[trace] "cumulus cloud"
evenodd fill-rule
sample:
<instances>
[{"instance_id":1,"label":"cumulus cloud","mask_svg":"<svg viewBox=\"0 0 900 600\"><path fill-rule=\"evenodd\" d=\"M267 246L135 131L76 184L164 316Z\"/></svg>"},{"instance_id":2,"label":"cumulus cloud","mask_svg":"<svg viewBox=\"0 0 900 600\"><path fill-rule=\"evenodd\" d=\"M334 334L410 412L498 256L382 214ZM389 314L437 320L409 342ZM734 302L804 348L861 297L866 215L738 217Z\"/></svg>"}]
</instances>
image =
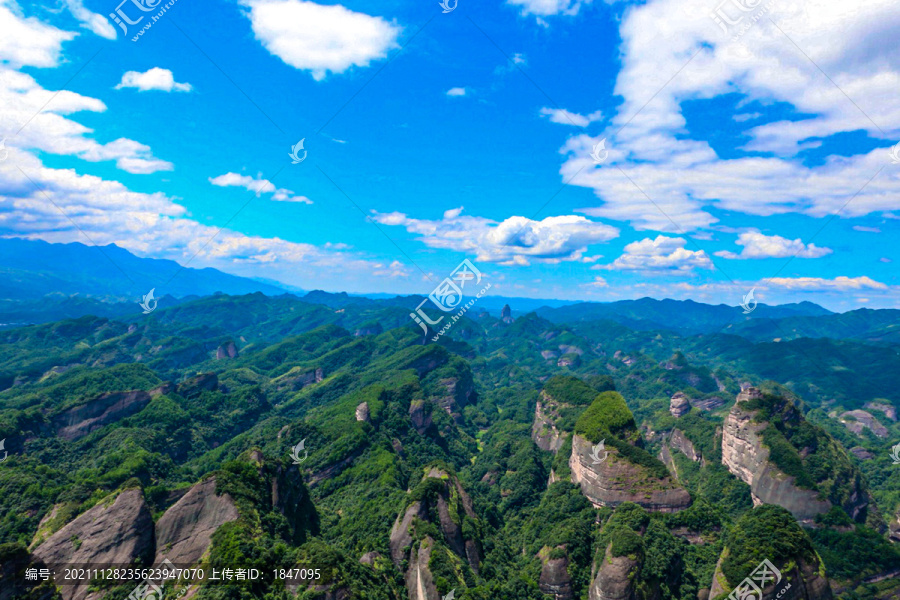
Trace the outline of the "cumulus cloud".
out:
<instances>
[{"instance_id":1,"label":"cumulus cloud","mask_svg":"<svg viewBox=\"0 0 900 600\"><path fill-rule=\"evenodd\" d=\"M543 107L539 113L543 116L548 117L550 121L554 123L579 127L585 127L594 122L601 120L603 117L602 111L596 111L587 115L583 115L563 109L556 109L547 107Z\"/></svg>"},{"instance_id":2,"label":"cumulus cloud","mask_svg":"<svg viewBox=\"0 0 900 600\"><path fill-rule=\"evenodd\" d=\"M52 67L57 65L60 59L62 43L75 37L74 33L63 31L43 23L34 17L24 18L21 14L21 10L12 0L5 0L0 3L0 30L3 34L0 38L0 60L16 68L24 66L43 67Z\"/></svg>"},{"instance_id":3,"label":"cumulus cloud","mask_svg":"<svg viewBox=\"0 0 900 600\"><path fill-rule=\"evenodd\" d=\"M564 261L582 260L589 245L606 242L618 236L619 232L616 228L575 215L552 217L537 221L515 215L501 222L485 218L463 215L461 207L446 211L441 220L428 220L412 218L403 213L374 213L372 218L383 225L401 226L411 233L420 235L420 241L430 247L476 254L477 260L508 265L528 265L532 260L549 263Z\"/></svg>"},{"instance_id":4,"label":"cumulus cloud","mask_svg":"<svg viewBox=\"0 0 900 600\"><path fill-rule=\"evenodd\" d=\"M809 277L785 278L776 278L768 279L767 282L770 286L799 291L845 291L866 289L881 290L889 289L886 284L876 281L866 276L853 277L841 276L832 279Z\"/></svg>"},{"instance_id":5,"label":"cumulus cloud","mask_svg":"<svg viewBox=\"0 0 900 600\"><path fill-rule=\"evenodd\" d=\"M833 253L830 248L818 247L811 243L807 245L799 238L792 240L776 235L768 236L759 232L746 232L740 234L735 243L744 247L739 254L729 251L714 252L716 256L732 259L754 259L792 257L803 258L817 258Z\"/></svg>"},{"instance_id":6,"label":"cumulus cloud","mask_svg":"<svg viewBox=\"0 0 900 600\"><path fill-rule=\"evenodd\" d=\"M75 19L79 21L82 26L99 36L109 39L116 39L117 35L115 29L108 19L99 14L92 12L85 7L82 0L63 0L66 6Z\"/></svg>"},{"instance_id":7,"label":"cumulus cloud","mask_svg":"<svg viewBox=\"0 0 900 600\"><path fill-rule=\"evenodd\" d=\"M455 97L459 97L466 96L467 92L467 89L463 87L456 87L449 89L446 93L447 96Z\"/></svg>"},{"instance_id":8,"label":"cumulus cloud","mask_svg":"<svg viewBox=\"0 0 900 600\"><path fill-rule=\"evenodd\" d=\"M90 162L115 161L118 168L130 173L141 174L173 170L172 163L155 157L149 146L126 138L121 138L105 143L100 143L92 138L93 130L71 119L68 115L84 111L101 113L106 111L106 106L102 101L65 90L56 92L42 88L30 75L13 70L0 68L0 103L3 120L1 135L7 136L6 145L12 153L17 149L35 149L52 154L76 156Z\"/></svg>"},{"instance_id":9,"label":"cumulus cloud","mask_svg":"<svg viewBox=\"0 0 900 600\"><path fill-rule=\"evenodd\" d=\"M216 186L223 187L241 187L255 193L258 198L262 194L272 194L271 199L277 201L294 202L308 204L314 204L311 200L304 196L296 195L293 191L283 188L277 188L271 181L261 178L261 174L256 178L246 175L241 175L233 172L229 172L213 178L209 178L210 183Z\"/></svg>"},{"instance_id":10,"label":"cumulus cloud","mask_svg":"<svg viewBox=\"0 0 900 600\"><path fill-rule=\"evenodd\" d=\"M192 86L188 83L181 83L175 82L172 71L158 67L154 67L145 72L131 71L124 73L120 83L115 86L115 89L134 88L140 91L146 91L155 90L169 92L175 91L180 92L188 92L192 90Z\"/></svg>"},{"instance_id":11,"label":"cumulus cloud","mask_svg":"<svg viewBox=\"0 0 900 600\"><path fill-rule=\"evenodd\" d=\"M696 268L707 269L712 269L713 265L707 254L703 250L693 251L685 249L686 241L683 237L673 238L660 235L653 239L647 238L627 244L624 249L624 253L612 263L605 265L595 265L592 269L632 271L667 271L679 273L687 273L692 271Z\"/></svg>"},{"instance_id":12,"label":"cumulus cloud","mask_svg":"<svg viewBox=\"0 0 900 600\"><path fill-rule=\"evenodd\" d=\"M255 36L269 52L294 68L310 71L316 81L323 80L329 72L340 74L354 66L367 66L373 61L385 58L391 49L398 47L397 39L403 28L382 18L352 11L341 5L322 5L303 0L240 0L248 10L248 15Z\"/></svg>"},{"instance_id":13,"label":"cumulus cloud","mask_svg":"<svg viewBox=\"0 0 900 600\"><path fill-rule=\"evenodd\" d=\"M796 158L812 141L845 132L865 131L874 138L895 139L900 135L900 106L895 91L900 84L900 58L886 41L900 20L900 4L886 0L854 4L831 0L812 0L802 3L774 3L768 16L754 20L739 42L733 42L710 18L707 0L652 0L629 8L620 24L622 64L613 92L624 99L607 130L595 137L583 135L570 138L563 149L569 155L560 172L562 179L592 189L599 200L583 214L626 221L638 229L677 232L709 227L718 220L709 208L763 216L795 212L819 218L840 211L845 218L900 209L900 170L891 167L885 147L848 156L833 156L809 166ZM688 124L681 109L685 100L708 100L735 94L763 104L785 102L807 118L750 125L744 132L750 139L744 149L764 154L721 158L706 140L684 135ZM590 157L591 147L605 137L610 148L610 161L598 167ZM806 52L840 86L840 90L802 54ZM645 192L656 204L641 198Z\"/></svg>"}]
</instances>

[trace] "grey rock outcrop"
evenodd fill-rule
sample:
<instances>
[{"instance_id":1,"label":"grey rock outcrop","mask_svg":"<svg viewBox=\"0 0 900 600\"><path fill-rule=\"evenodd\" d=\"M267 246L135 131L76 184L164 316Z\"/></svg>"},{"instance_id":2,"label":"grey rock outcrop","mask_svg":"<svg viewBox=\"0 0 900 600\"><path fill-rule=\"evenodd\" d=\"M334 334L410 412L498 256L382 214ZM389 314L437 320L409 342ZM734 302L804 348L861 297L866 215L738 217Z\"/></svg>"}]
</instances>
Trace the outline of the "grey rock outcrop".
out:
<instances>
[{"instance_id":1,"label":"grey rock outcrop","mask_svg":"<svg viewBox=\"0 0 900 600\"><path fill-rule=\"evenodd\" d=\"M228 358L234 358L238 356L238 352L235 344L232 340L226 343L219 346L216 351L216 360L222 360Z\"/></svg>"},{"instance_id":2,"label":"grey rock outcrop","mask_svg":"<svg viewBox=\"0 0 900 600\"><path fill-rule=\"evenodd\" d=\"M424 400L414 400L410 402L409 415L414 428L422 436L432 424L432 419L430 410L426 406Z\"/></svg>"},{"instance_id":3,"label":"grey rock outcrop","mask_svg":"<svg viewBox=\"0 0 900 600\"><path fill-rule=\"evenodd\" d=\"M691 405L686 395L681 392L677 392L670 398L670 412L674 417L678 418L688 413L691 409Z\"/></svg>"},{"instance_id":4,"label":"grey rock outcrop","mask_svg":"<svg viewBox=\"0 0 900 600\"><path fill-rule=\"evenodd\" d=\"M214 373L203 373L190 378L178 385L177 390L180 395L186 398L194 398L206 391L215 391L218 387L218 376Z\"/></svg>"},{"instance_id":5,"label":"grey rock outcrop","mask_svg":"<svg viewBox=\"0 0 900 600\"><path fill-rule=\"evenodd\" d=\"M697 450L693 444L684 434L681 430L674 428L667 440L667 445L671 448L677 450L694 462L704 462L701 453Z\"/></svg>"},{"instance_id":6,"label":"grey rock outcrop","mask_svg":"<svg viewBox=\"0 0 900 600\"><path fill-rule=\"evenodd\" d=\"M557 452L563 443L562 436L555 423L560 408L566 406L562 403L558 402L542 391L536 405L535 416L532 428L532 438L538 447L546 451Z\"/></svg>"},{"instance_id":7,"label":"grey rock outcrop","mask_svg":"<svg viewBox=\"0 0 900 600\"><path fill-rule=\"evenodd\" d=\"M595 507L614 507L624 502L633 502L650 511L669 512L676 512L690 506L691 502L690 494L669 477L658 479L645 468L628 460L613 447L606 447L607 458L596 464L592 454L593 446L590 441L579 435L573 435L572 452L569 462L573 482L580 486L584 494Z\"/></svg>"},{"instance_id":8,"label":"grey rock outcrop","mask_svg":"<svg viewBox=\"0 0 900 600\"><path fill-rule=\"evenodd\" d=\"M770 450L763 444L761 433L768 424L754 422L753 413L745 410L742 405L752 399L761 397L761 392L755 388L746 388L738 397L737 401L724 421L722 443L722 461L731 472L751 487L751 494L754 504L774 504L787 508L798 520L809 520L830 509L831 503L820 498L816 491L801 488L794 484L794 478L783 473L769 460Z\"/></svg>"},{"instance_id":9,"label":"grey rock outcrop","mask_svg":"<svg viewBox=\"0 0 900 600\"><path fill-rule=\"evenodd\" d=\"M356 408L355 413L355 417L357 421L367 422L366 423L370 422L370 410L367 402L361 402Z\"/></svg>"},{"instance_id":10,"label":"grey rock outcrop","mask_svg":"<svg viewBox=\"0 0 900 600\"><path fill-rule=\"evenodd\" d=\"M129 489L119 493L112 502L108 499L96 505L63 527L35 549L33 553L34 558L48 566L77 565L126 565L149 557L153 550L153 520L140 489ZM101 597L89 592L89 582L73 585L60 586L60 592L64 600L78 600Z\"/></svg>"},{"instance_id":11,"label":"grey rock outcrop","mask_svg":"<svg viewBox=\"0 0 900 600\"><path fill-rule=\"evenodd\" d=\"M607 548L589 590L589 600L634 600L636 596L635 591L635 581L639 565L638 561L627 556L615 557L611 555L611 543Z\"/></svg>"},{"instance_id":12,"label":"grey rock outcrop","mask_svg":"<svg viewBox=\"0 0 900 600\"><path fill-rule=\"evenodd\" d=\"M542 565L539 581L539 588L542 593L551 596L556 600L572 600L574 596L571 583L571 579L568 570L569 560L567 556L556 558L550 557L552 551L550 547L543 547L538 555ZM565 547L559 547L563 551Z\"/></svg>"},{"instance_id":13,"label":"grey rock outcrop","mask_svg":"<svg viewBox=\"0 0 900 600\"><path fill-rule=\"evenodd\" d=\"M52 423L60 437L70 441L78 439L108 424L122 419L137 413L147 406L154 397L171 392L174 388L170 382L147 391L137 390L121 392L114 392L104 393L85 403L66 410L52 417Z\"/></svg>"},{"instance_id":14,"label":"grey rock outcrop","mask_svg":"<svg viewBox=\"0 0 900 600\"><path fill-rule=\"evenodd\" d=\"M887 418L893 422L897 422L897 409L893 406L885 403L875 402L867 402L864 406L865 409L872 410L876 410L884 413Z\"/></svg>"},{"instance_id":15,"label":"grey rock outcrop","mask_svg":"<svg viewBox=\"0 0 900 600\"><path fill-rule=\"evenodd\" d=\"M211 544L211 537L222 524L238 519L238 511L231 497L226 494L215 495L216 482L213 476L192 487L182 498L166 511L156 524L156 556L153 564L159 564L166 559L177 565L187 566L198 563Z\"/></svg>"},{"instance_id":16,"label":"grey rock outcrop","mask_svg":"<svg viewBox=\"0 0 900 600\"><path fill-rule=\"evenodd\" d=\"M886 438L889 434L888 429L874 418L872 414L863 410L854 410L845 412L840 415L840 420L848 430L857 435L862 435L865 429L869 429L873 434L880 438Z\"/></svg>"}]
</instances>

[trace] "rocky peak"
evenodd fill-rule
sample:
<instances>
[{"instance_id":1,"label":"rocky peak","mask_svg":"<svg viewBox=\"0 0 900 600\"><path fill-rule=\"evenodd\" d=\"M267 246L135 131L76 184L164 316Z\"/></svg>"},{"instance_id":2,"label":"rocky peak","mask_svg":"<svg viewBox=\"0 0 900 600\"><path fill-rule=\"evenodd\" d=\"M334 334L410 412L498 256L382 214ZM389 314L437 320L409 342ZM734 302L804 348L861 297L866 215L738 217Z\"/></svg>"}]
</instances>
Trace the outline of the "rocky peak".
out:
<instances>
[{"instance_id":1,"label":"rocky peak","mask_svg":"<svg viewBox=\"0 0 900 600\"><path fill-rule=\"evenodd\" d=\"M544 546L538 554L542 566L539 581L539 588L541 593L551 596L556 600L572 600L574 596L572 588L571 578L568 572L569 561L565 546L559 546L555 548L556 552L548 546Z\"/></svg>"},{"instance_id":2,"label":"rocky peak","mask_svg":"<svg viewBox=\"0 0 900 600\"><path fill-rule=\"evenodd\" d=\"M674 417L678 418L688 413L691 409L691 405L686 395L681 392L677 392L671 397L670 404L670 412Z\"/></svg>"},{"instance_id":3,"label":"rocky peak","mask_svg":"<svg viewBox=\"0 0 900 600\"><path fill-rule=\"evenodd\" d=\"M508 324L513 323L514 319L511 314L511 308L509 304L505 304L501 310L501 313L500 317L503 322Z\"/></svg>"},{"instance_id":4,"label":"rocky peak","mask_svg":"<svg viewBox=\"0 0 900 600\"><path fill-rule=\"evenodd\" d=\"M230 341L226 343L219 346L216 351L216 360L220 360L228 358L234 358L238 356L238 352L234 342Z\"/></svg>"},{"instance_id":5,"label":"rocky peak","mask_svg":"<svg viewBox=\"0 0 900 600\"><path fill-rule=\"evenodd\" d=\"M366 423L370 422L370 411L369 406L367 402L361 402L356 408L355 413L355 417L357 421L367 422Z\"/></svg>"},{"instance_id":6,"label":"rocky peak","mask_svg":"<svg viewBox=\"0 0 900 600\"><path fill-rule=\"evenodd\" d=\"M758 388L750 386L746 387L743 387L741 391L738 395L736 399L736 403L747 402L751 400L758 399L763 397L762 391Z\"/></svg>"},{"instance_id":7,"label":"rocky peak","mask_svg":"<svg viewBox=\"0 0 900 600\"><path fill-rule=\"evenodd\" d=\"M146 559L153 551L153 520L140 489L132 488L102 501L66 525L37 547L33 553L35 559L51 568L66 565L126 565ZM81 600L89 596L89 585L87 581L74 585L60 586L60 594L64 600Z\"/></svg>"}]
</instances>

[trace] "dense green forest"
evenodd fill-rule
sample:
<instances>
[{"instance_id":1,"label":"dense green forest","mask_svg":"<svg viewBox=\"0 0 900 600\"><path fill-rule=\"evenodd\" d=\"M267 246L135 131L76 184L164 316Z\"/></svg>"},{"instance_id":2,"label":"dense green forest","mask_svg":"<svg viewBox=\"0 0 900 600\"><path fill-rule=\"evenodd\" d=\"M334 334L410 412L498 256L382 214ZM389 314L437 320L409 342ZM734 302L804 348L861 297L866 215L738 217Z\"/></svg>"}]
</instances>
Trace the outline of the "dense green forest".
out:
<instances>
[{"instance_id":1,"label":"dense green forest","mask_svg":"<svg viewBox=\"0 0 900 600\"><path fill-rule=\"evenodd\" d=\"M733 333L682 334L578 317L519 315L509 324L486 314L462 318L438 344L424 344L401 301L304 302L295 297L254 295L200 297L155 312L114 318L92 316L0 331L0 435L9 456L0 463L0 599L127 598L139 581L92 581L80 587L25 580L26 569L55 564L87 563L152 566L169 557L185 567L258 569L265 577L243 582L167 582L164 597L310 599L641 599L704 600L725 597L767 559L807 598L897 598L900 579L900 470L888 452L900 429L889 409L897 406L898 347L857 338L801 337L785 342L760 341L762 324L744 339ZM798 331L833 329L840 332L846 321L824 315L796 317ZM742 473L736 443L744 443L775 475ZM822 507L814 516L798 515L797 497ZM883 318L870 317L873 332L890 326ZM754 507L761 495L778 500Z\"/></svg>"}]
</instances>

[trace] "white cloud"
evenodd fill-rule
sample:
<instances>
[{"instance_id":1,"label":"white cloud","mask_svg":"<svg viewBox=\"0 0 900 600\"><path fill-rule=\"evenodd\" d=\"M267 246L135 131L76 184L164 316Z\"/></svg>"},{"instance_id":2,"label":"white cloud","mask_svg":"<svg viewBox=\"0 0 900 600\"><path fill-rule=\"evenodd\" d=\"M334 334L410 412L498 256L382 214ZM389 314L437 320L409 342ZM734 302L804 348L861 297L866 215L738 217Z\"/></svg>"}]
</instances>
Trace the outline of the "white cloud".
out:
<instances>
[{"instance_id":1,"label":"white cloud","mask_svg":"<svg viewBox=\"0 0 900 600\"><path fill-rule=\"evenodd\" d=\"M65 90L56 92L42 88L30 75L0 67L0 105L2 109L2 129L0 135L6 136L6 146L12 153L17 149L35 149L52 154L76 156L90 162L114 160L118 168L131 173L142 174L172 170L174 166L169 162L154 157L150 147L139 142L125 138L121 138L101 144L90 136L95 132L66 116L81 111L106 112L106 106L102 101Z\"/></svg>"},{"instance_id":2,"label":"white cloud","mask_svg":"<svg viewBox=\"0 0 900 600\"><path fill-rule=\"evenodd\" d=\"M842 291L866 289L883 290L889 289L886 284L876 281L866 276L852 278L845 276L840 276L833 279L810 277L786 278L776 278L768 279L767 283L771 286L798 291Z\"/></svg>"},{"instance_id":3,"label":"white cloud","mask_svg":"<svg viewBox=\"0 0 900 600\"><path fill-rule=\"evenodd\" d=\"M269 52L294 68L310 71L316 81L324 79L329 72L341 74L353 66L368 66L372 61L385 58L389 50L398 47L397 40L402 28L381 18L352 11L339 4L326 6L303 0L240 0L249 9L248 14L254 34Z\"/></svg>"},{"instance_id":4,"label":"white cloud","mask_svg":"<svg viewBox=\"0 0 900 600\"><path fill-rule=\"evenodd\" d=\"M541 116L547 116L551 122L559 124L570 125L578 127L585 127L594 122L601 120L603 117L602 111L596 111L588 115L583 115L563 109L556 109L545 107L540 110Z\"/></svg>"},{"instance_id":5,"label":"white cloud","mask_svg":"<svg viewBox=\"0 0 900 600\"><path fill-rule=\"evenodd\" d=\"M732 259L754 259L792 257L805 258L818 258L832 253L832 249L815 246L813 243L806 245L799 238L792 240L776 235L768 236L759 232L746 232L740 234L735 243L744 247L739 254L729 251L714 252L716 256Z\"/></svg>"},{"instance_id":6,"label":"white cloud","mask_svg":"<svg viewBox=\"0 0 900 600\"><path fill-rule=\"evenodd\" d=\"M80 22L82 26L88 29L97 35L109 39L116 39L117 35L115 29L106 17L88 10L84 5L82 0L64 0L65 5L73 16Z\"/></svg>"},{"instance_id":7,"label":"white cloud","mask_svg":"<svg viewBox=\"0 0 900 600\"><path fill-rule=\"evenodd\" d=\"M577 14L583 5L590 5L593 0L507 0L507 3L513 6L519 7L522 14L528 14L538 16L571 15Z\"/></svg>"},{"instance_id":8,"label":"white cloud","mask_svg":"<svg viewBox=\"0 0 900 600\"><path fill-rule=\"evenodd\" d=\"M462 87L456 87L449 89L446 93L447 96L455 97L459 97L466 96L467 92L466 88Z\"/></svg>"},{"instance_id":9,"label":"white cloud","mask_svg":"<svg viewBox=\"0 0 900 600\"><path fill-rule=\"evenodd\" d=\"M429 247L447 249L467 253L476 253L477 260L508 265L527 265L532 260L550 263L565 261L582 260L588 245L606 242L618 236L619 229L575 215L551 217L538 221L514 215L499 223L486 218L461 215L462 207L446 211L441 220L425 220L411 218L402 213L374 213L373 219L384 225L404 227L409 232L421 235L419 239Z\"/></svg>"},{"instance_id":10,"label":"white cloud","mask_svg":"<svg viewBox=\"0 0 900 600\"><path fill-rule=\"evenodd\" d=\"M123 74L121 81L114 89L133 88L143 91L157 90L168 92L176 91L179 92L188 92L192 90L192 86L188 83L181 83L175 82L172 71L158 67L154 67L145 72L129 71Z\"/></svg>"},{"instance_id":11,"label":"white cloud","mask_svg":"<svg viewBox=\"0 0 900 600\"><path fill-rule=\"evenodd\" d=\"M685 238L669 238L661 235L654 239L647 238L627 244L624 249L624 253L612 263L607 265L595 265L592 269L635 271L670 271L680 273L687 273L696 268L713 269L713 263L703 250L693 251L685 249L686 242Z\"/></svg>"},{"instance_id":12,"label":"white cloud","mask_svg":"<svg viewBox=\"0 0 900 600\"><path fill-rule=\"evenodd\" d=\"M223 187L242 187L252 192L256 193L257 197L264 193L272 195L271 199L275 201L297 202L307 204L314 204L311 200L304 196L295 195L293 191L282 188L278 188L270 181L266 179L262 179L260 174L257 179L247 175L241 175L233 172L229 172L214 178L209 178L210 183L216 186Z\"/></svg>"},{"instance_id":13,"label":"white cloud","mask_svg":"<svg viewBox=\"0 0 900 600\"><path fill-rule=\"evenodd\" d=\"M622 64L613 93L624 98L608 130L594 138L584 135L570 138L563 149L570 155L559 172L562 179L593 189L599 202L583 212L587 215L626 221L638 229L677 232L709 227L718 220L708 208L763 216L795 212L821 218L839 211L844 218L900 209L900 169L891 167L885 147L850 156L831 156L809 167L796 155L811 144L809 138L862 130L879 139L900 138L900 56L891 50L890 32L900 25L900 4L887 0L859 3L823 0L795 3L775 2L769 15L754 21L739 43L732 42L710 18L707 0L652 0L627 9L620 28ZM748 149L769 155L721 159L707 141L685 135L687 124L681 104L688 100L708 100L728 95L743 95L745 103L788 103L799 114L814 116L797 121L769 123L748 129ZM591 146L605 136L611 149L609 161L600 167L590 158ZM802 53L806 52L842 89L837 88ZM883 130L873 124L847 96L853 99ZM802 52L773 24L773 20L801 48ZM657 204L643 199L643 191Z\"/></svg>"},{"instance_id":14,"label":"white cloud","mask_svg":"<svg viewBox=\"0 0 900 600\"><path fill-rule=\"evenodd\" d=\"M881 233L881 229L877 227L864 226L860 225L856 225L852 227L855 231L871 233Z\"/></svg>"},{"instance_id":15,"label":"white cloud","mask_svg":"<svg viewBox=\"0 0 900 600\"><path fill-rule=\"evenodd\" d=\"M2 0L0 4L0 29L3 33L0 37L0 63L5 62L14 67L28 66L41 67L53 67L59 63L62 43L75 37L74 33L63 31L44 23L33 17L24 18L18 5L13 0Z\"/></svg>"}]
</instances>

